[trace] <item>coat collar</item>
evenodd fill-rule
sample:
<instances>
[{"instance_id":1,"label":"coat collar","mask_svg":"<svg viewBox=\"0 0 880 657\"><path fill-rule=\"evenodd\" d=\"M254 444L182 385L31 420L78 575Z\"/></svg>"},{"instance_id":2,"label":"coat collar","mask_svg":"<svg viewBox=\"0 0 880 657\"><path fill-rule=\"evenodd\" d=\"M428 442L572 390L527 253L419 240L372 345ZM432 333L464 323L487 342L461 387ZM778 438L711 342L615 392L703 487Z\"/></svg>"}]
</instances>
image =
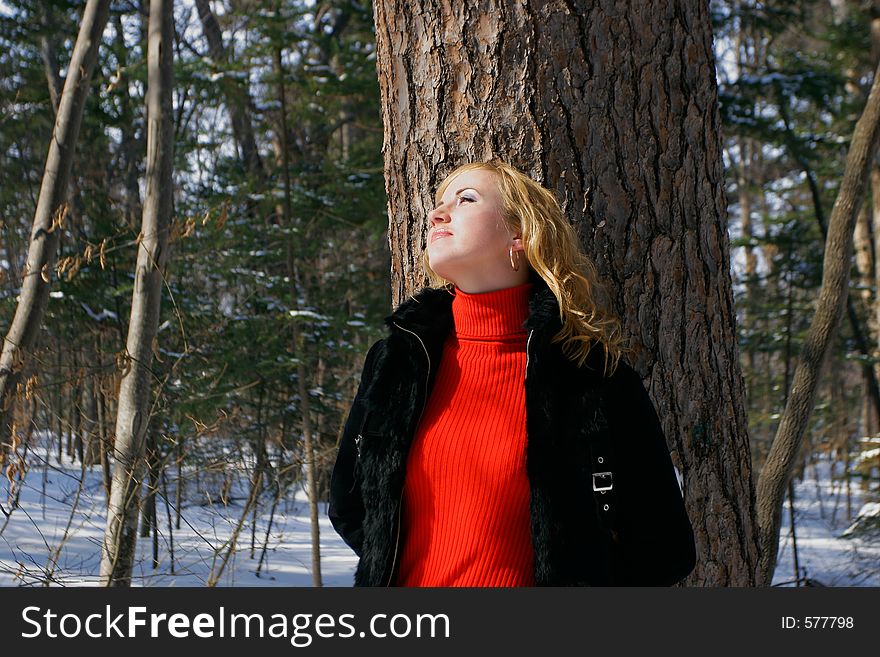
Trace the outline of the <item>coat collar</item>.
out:
<instances>
[{"instance_id":1,"label":"coat collar","mask_svg":"<svg viewBox=\"0 0 880 657\"><path fill-rule=\"evenodd\" d=\"M402 330L415 333L424 341L431 354L439 355L446 337L454 326L452 311L453 295L445 288L422 288L399 305L384 321L392 332ZM558 301L544 280L532 272L530 279L533 285L529 300L529 314L522 327L531 335L531 343L540 349L558 352L554 360L558 364L574 364L561 353L558 343L551 345L551 340L562 327ZM594 343L585 363L587 370L601 373L604 368L604 350L599 343Z\"/></svg>"}]
</instances>

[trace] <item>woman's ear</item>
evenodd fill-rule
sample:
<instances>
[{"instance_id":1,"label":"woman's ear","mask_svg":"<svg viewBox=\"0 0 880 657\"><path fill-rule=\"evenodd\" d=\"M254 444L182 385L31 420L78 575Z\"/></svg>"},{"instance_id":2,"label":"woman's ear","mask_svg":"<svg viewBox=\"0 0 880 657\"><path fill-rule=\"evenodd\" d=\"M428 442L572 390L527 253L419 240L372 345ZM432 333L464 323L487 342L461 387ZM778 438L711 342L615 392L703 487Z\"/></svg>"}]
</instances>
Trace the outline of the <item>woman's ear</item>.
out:
<instances>
[{"instance_id":1,"label":"woman's ear","mask_svg":"<svg viewBox=\"0 0 880 657\"><path fill-rule=\"evenodd\" d=\"M521 236L517 236L513 238L511 246L514 252L524 251L524 247L521 240Z\"/></svg>"}]
</instances>

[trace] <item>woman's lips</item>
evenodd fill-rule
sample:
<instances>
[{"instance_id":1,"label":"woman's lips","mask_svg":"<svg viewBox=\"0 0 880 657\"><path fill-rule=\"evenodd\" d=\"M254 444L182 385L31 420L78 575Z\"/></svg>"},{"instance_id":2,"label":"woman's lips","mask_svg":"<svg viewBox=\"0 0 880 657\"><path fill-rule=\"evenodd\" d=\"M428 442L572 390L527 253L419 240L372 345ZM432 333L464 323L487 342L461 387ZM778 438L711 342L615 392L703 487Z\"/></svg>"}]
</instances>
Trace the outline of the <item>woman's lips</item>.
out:
<instances>
[{"instance_id":1,"label":"woman's lips","mask_svg":"<svg viewBox=\"0 0 880 657\"><path fill-rule=\"evenodd\" d=\"M452 234L446 231L437 231L432 234L431 238L431 242L433 242L444 237L451 235Z\"/></svg>"}]
</instances>

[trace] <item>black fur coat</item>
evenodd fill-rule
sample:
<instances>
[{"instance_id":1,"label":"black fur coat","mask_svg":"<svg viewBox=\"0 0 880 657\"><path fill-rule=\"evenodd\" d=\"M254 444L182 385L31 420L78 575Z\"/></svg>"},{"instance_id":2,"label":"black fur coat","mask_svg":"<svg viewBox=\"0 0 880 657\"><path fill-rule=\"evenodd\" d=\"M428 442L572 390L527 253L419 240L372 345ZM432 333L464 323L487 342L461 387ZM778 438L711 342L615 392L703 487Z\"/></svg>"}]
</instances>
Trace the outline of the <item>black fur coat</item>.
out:
<instances>
[{"instance_id":1,"label":"black fur coat","mask_svg":"<svg viewBox=\"0 0 880 657\"><path fill-rule=\"evenodd\" d=\"M622 360L611 377L603 376L602 349L594 349L584 367L577 368L550 339L561 328L557 300L544 282L537 278L530 296L525 387L527 426L526 468L530 486L530 512L536 584L548 586L672 585L687 576L696 564L694 537L656 411L637 373ZM425 288L403 303L386 320L390 335L371 346L365 361L361 381L343 432L331 481L329 516L334 527L360 558L355 574L355 586L391 585L399 559L401 497L408 451L433 384L447 334L453 327L450 295L447 291ZM611 476L593 476L599 470L611 471ZM603 494L593 490L610 486Z\"/></svg>"}]
</instances>

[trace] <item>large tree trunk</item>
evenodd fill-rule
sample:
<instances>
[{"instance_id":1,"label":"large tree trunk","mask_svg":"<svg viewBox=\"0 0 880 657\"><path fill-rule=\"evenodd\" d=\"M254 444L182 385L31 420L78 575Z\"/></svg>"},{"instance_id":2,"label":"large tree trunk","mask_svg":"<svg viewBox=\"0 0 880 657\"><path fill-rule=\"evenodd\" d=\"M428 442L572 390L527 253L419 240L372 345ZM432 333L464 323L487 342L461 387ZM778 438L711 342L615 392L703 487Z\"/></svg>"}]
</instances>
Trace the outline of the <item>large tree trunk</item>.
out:
<instances>
[{"instance_id":1,"label":"large tree trunk","mask_svg":"<svg viewBox=\"0 0 880 657\"><path fill-rule=\"evenodd\" d=\"M822 284L816 311L802 349L787 403L768 458L762 470L757 489L758 519L761 543L760 575L769 583L775 570L783 497L791 477L795 459L812 412L820 373L829 347L833 343L848 297L848 287L853 248L854 225L864 194L880 128L880 67L878 67L864 111L856 125L846 163L845 173L831 215L825 247Z\"/></svg>"},{"instance_id":2,"label":"large tree trunk","mask_svg":"<svg viewBox=\"0 0 880 657\"><path fill-rule=\"evenodd\" d=\"M39 331L49 294L49 284L56 259L61 228L66 213L68 188L75 147L102 33L108 19L110 0L89 0L86 6L65 82L49 148L32 230L26 265L22 275L20 298L14 317L4 341L0 361L0 444L5 443L4 437L11 414L11 398L15 393L21 371L26 363Z\"/></svg>"},{"instance_id":3,"label":"large tree trunk","mask_svg":"<svg viewBox=\"0 0 880 657\"><path fill-rule=\"evenodd\" d=\"M108 586L129 586L136 542L138 499L143 470L144 440L149 423L152 372L151 368L153 344L157 334L163 277L168 254L168 235L172 208L173 122L172 106L173 0L151 0L149 16L147 114L147 155L146 190L127 343L128 369L121 381L118 405L114 452L115 462L101 562L101 582Z\"/></svg>"},{"instance_id":4,"label":"large tree trunk","mask_svg":"<svg viewBox=\"0 0 880 657\"><path fill-rule=\"evenodd\" d=\"M748 436L731 288L717 93L708 3L640 0L596 3L579 0L513 4L487 0L457 5L454 12L437 13L434 2L379 0L375 3L378 67L383 110L386 187L389 202L393 297L395 304L425 281L418 265L434 191L444 175L463 161L499 155L557 192L584 245L612 289L613 300L636 349L632 364L646 378L676 463L683 472L686 502L695 528L699 559L688 585L755 585L758 556Z\"/></svg>"}]
</instances>

